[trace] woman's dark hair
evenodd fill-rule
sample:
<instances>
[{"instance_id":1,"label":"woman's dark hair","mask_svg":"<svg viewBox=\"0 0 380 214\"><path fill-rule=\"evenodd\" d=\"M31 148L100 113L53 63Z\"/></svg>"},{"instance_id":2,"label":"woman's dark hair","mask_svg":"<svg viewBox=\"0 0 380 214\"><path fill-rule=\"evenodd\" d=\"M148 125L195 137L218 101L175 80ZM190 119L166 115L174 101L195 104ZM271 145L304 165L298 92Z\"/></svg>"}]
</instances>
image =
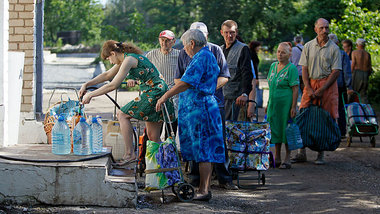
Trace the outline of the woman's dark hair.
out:
<instances>
[{"instance_id":1,"label":"woman's dark hair","mask_svg":"<svg viewBox=\"0 0 380 214\"><path fill-rule=\"evenodd\" d=\"M257 41L251 41L249 44L249 48L251 51L252 52L256 52L256 47L261 46L261 42Z\"/></svg>"},{"instance_id":2,"label":"woman's dark hair","mask_svg":"<svg viewBox=\"0 0 380 214\"><path fill-rule=\"evenodd\" d=\"M118 42L114 40L107 40L103 45L102 49L101 56L103 60L107 59L111 54L111 50L112 51L120 53L129 53L142 54L143 52L137 46L132 43L128 42L127 43L119 42Z\"/></svg>"},{"instance_id":3,"label":"woman's dark hair","mask_svg":"<svg viewBox=\"0 0 380 214\"><path fill-rule=\"evenodd\" d=\"M351 48L352 51L353 43L350 39L346 39L342 41L342 45L343 43L347 43Z\"/></svg>"}]
</instances>

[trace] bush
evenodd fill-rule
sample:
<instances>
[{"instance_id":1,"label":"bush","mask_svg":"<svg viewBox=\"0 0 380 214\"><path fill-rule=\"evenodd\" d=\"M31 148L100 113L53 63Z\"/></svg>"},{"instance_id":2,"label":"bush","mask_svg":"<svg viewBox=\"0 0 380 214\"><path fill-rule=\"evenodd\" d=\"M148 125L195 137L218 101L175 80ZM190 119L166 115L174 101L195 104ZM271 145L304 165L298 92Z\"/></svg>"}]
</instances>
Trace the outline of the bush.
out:
<instances>
[{"instance_id":1,"label":"bush","mask_svg":"<svg viewBox=\"0 0 380 214\"><path fill-rule=\"evenodd\" d=\"M272 54L267 51L263 52L265 53L259 53L260 62L259 67L259 71L263 77L263 78L267 78L270 67L273 62L277 61L275 53L273 54Z\"/></svg>"},{"instance_id":2,"label":"bush","mask_svg":"<svg viewBox=\"0 0 380 214\"><path fill-rule=\"evenodd\" d=\"M380 103L380 71L376 71L378 72L375 72L370 76L369 81L368 94L369 102L372 104L379 105Z\"/></svg>"}]
</instances>

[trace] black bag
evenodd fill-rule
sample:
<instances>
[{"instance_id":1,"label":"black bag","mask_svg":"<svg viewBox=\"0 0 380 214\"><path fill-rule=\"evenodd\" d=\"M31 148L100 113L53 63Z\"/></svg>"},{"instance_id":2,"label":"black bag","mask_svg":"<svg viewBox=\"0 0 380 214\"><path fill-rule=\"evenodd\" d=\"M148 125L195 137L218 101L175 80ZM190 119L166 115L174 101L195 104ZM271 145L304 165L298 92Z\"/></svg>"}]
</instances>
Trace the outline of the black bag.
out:
<instances>
[{"instance_id":1,"label":"black bag","mask_svg":"<svg viewBox=\"0 0 380 214\"><path fill-rule=\"evenodd\" d=\"M321 107L313 104L312 104L307 108L301 109L295 120L300 129L302 140L305 147L309 147L311 150L318 151L332 151L336 150L339 146L341 139L341 134L338 125L328 112Z\"/></svg>"}]
</instances>

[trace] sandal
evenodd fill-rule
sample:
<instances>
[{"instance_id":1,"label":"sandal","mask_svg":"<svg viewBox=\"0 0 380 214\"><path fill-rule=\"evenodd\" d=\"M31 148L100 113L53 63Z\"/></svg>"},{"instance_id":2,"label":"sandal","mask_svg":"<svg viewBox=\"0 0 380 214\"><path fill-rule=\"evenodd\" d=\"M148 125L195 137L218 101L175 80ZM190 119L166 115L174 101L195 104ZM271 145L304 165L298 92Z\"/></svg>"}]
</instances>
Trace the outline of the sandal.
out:
<instances>
[{"instance_id":1,"label":"sandal","mask_svg":"<svg viewBox=\"0 0 380 214\"><path fill-rule=\"evenodd\" d=\"M197 194L193 199L193 200L204 201L209 201L212 197L211 191L208 191L208 194L203 195Z\"/></svg>"},{"instance_id":2,"label":"sandal","mask_svg":"<svg viewBox=\"0 0 380 214\"><path fill-rule=\"evenodd\" d=\"M291 169L291 164L289 163L282 163L279 167L279 169Z\"/></svg>"}]
</instances>

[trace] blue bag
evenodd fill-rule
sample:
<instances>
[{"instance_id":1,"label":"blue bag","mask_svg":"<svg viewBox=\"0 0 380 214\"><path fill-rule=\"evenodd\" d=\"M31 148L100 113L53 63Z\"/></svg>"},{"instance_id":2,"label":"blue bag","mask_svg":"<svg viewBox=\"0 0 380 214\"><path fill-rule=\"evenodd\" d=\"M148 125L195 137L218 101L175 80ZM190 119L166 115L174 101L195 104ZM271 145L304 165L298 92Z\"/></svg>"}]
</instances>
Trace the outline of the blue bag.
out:
<instances>
[{"instance_id":1,"label":"blue bag","mask_svg":"<svg viewBox=\"0 0 380 214\"><path fill-rule=\"evenodd\" d=\"M312 103L309 107L301 109L299 114L296 118L296 123L300 129L302 139L305 147L309 147L311 150L318 151L335 151L339 146L341 139L341 134L338 125L328 112L321 107L313 104Z\"/></svg>"},{"instance_id":2,"label":"blue bag","mask_svg":"<svg viewBox=\"0 0 380 214\"><path fill-rule=\"evenodd\" d=\"M256 104L256 107L261 108L263 107L263 89L261 89L258 87L256 87L256 96L255 100Z\"/></svg>"}]
</instances>

